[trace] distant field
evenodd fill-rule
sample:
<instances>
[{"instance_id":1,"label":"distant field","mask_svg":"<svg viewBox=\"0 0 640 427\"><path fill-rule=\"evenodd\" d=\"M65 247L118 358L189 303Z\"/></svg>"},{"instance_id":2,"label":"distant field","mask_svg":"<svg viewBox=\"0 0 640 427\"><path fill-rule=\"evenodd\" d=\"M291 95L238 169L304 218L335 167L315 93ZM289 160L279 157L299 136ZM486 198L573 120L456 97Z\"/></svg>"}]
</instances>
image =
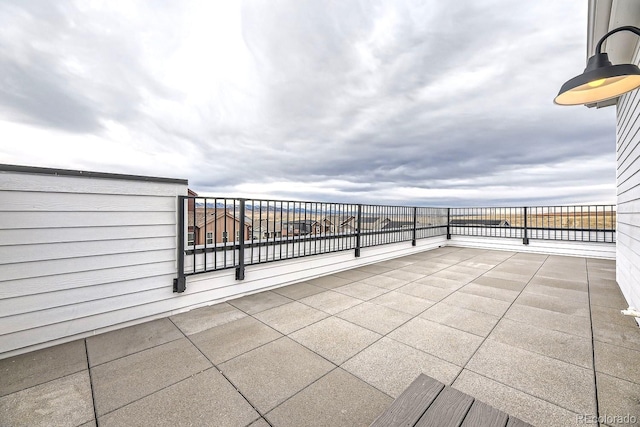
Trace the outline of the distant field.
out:
<instances>
[{"instance_id":1,"label":"distant field","mask_svg":"<svg viewBox=\"0 0 640 427\"><path fill-rule=\"evenodd\" d=\"M586 212L562 212L564 213L527 214L527 227L538 228L592 229L606 229L608 230L615 229L616 221L616 212L597 212L597 216L595 212L588 213ZM524 227L524 215L516 214L506 215L486 216L456 216L451 219L503 220L508 221L511 227Z\"/></svg>"}]
</instances>

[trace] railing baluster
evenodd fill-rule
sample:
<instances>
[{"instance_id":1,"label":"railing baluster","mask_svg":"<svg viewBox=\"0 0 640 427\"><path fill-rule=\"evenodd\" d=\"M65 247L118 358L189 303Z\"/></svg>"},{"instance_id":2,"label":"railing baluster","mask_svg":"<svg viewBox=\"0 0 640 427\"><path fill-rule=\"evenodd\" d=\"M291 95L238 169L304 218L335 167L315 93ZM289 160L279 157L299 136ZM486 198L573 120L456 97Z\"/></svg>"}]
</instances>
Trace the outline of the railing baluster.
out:
<instances>
[{"instance_id":1,"label":"railing baluster","mask_svg":"<svg viewBox=\"0 0 640 427\"><path fill-rule=\"evenodd\" d=\"M245 248L245 225L246 227L245 218L245 203L246 203L245 199L240 199L239 213L240 215L239 233L235 231L236 222L234 219L234 231L235 237L239 239L238 258L238 262L236 270L236 280L244 280L245 276L245 260L244 256ZM234 214L235 212L235 200L234 202ZM234 252L235 255L235 249Z\"/></svg>"},{"instance_id":2,"label":"railing baluster","mask_svg":"<svg viewBox=\"0 0 640 427\"><path fill-rule=\"evenodd\" d=\"M362 205L358 203L357 212L357 219L356 238L356 242L355 257L360 257L361 239L361 225Z\"/></svg>"},{"instance_id":3,"label":"railing baluster","mask_svg":"<svg viewBox=\"0 0 640 427\"><path fill-rule=\"evenodd\" d=\"M524 218L523 231L523 242L524 246L529 244L528 231L528 223L527 225L528 220L527 211L527 207L523 207Z\"/></svg>"},{"instance_id":4,"label":"railing baluster","mask_svg":"<svg viewBox=\"0 0 640 427\"><path fill-rule=\"evenodd\" d=\"M180 293L184 292L186 289L186 280L184 270L185 248L185 224L184 217L185 219L184 204L186 199L188 204L190 199L185 196L178 196L178 209L177 228L178 226L177 235L177 275L178 277L173 280L173 292ZM195 209L195 200L194 202L194 211Z\"/></svg>"}]
</instances>

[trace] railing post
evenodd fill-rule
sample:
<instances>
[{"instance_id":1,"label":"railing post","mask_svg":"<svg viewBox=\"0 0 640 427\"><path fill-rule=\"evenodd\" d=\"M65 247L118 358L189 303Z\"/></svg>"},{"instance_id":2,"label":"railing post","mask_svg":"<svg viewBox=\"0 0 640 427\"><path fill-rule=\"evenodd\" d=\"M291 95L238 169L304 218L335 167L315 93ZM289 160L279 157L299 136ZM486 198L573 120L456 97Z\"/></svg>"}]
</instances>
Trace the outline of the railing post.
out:
<instances>
[{"instance_id":1,"label":"railing post","mask_svg":"<svg viewBox=\"0 0 640 427\"><path fill-rule=\"evenodd\" d=\"M451 238L450 225L450 208L447 208L447 232L446 230L447 236L447 240L450 240Z\"/></svg>"},{"instance_id":2,"label":"railing post","mask_svg":"<svg viewBox=\"0 0 640 427\"><path fill-rule=\"evenodd\" d=\"M528 231L528 224L527 207L524 207L524 217L523 236L523 242L524 246L529 244Z\"/></svg>"},{"instance_id":3,"label":"railing post","mask_svg":"<svg viewBox=\"0 0 640 427\"><path fill-rule=\"evenodd\" d=\"M360 233L361 227L361 221L362 205L360 204L359 203L357 212L356 233L356 240L355 257L360 257L361 237Z\"/></svg>"},{"instance_id":4,"label":"railing post","mask_svg":"<svg viewBox=\"0 0 640 427\"><path fill-rule=\"evenodd\" d=\"M240 226L240 233L238 233L239 237L240 237L238 253L238 266L236 267L236 271L235 280L244 280L245 276L245 260L244 256L245 244L245 230L246 226L245 221L245 199L240 199L240 220L239 218Z\"/></svg>"},{"instance_id":5,"label":"railing post","mask_svg":"<svg viewBox=\"0 0 640 427\"><path fill-rule=\"evenodd\" d=\"M412 242L412 246L416 246L417 230L417 207L414 207L413 210L413 229Z\"/></svg>"},{"instance_id":6,"label":"railing post","mask_svg":"<svg viewBox=\"0 0 640 427\"><path fill-rule=\"evenodd\" d=\"M184 292L186 289L186 280L184 272L185 240L184 202L187 197L185 196L178 196L177 223L177 273L178 277L173 280L173 292L180 293Z\"/></svg>"}]
</instances>

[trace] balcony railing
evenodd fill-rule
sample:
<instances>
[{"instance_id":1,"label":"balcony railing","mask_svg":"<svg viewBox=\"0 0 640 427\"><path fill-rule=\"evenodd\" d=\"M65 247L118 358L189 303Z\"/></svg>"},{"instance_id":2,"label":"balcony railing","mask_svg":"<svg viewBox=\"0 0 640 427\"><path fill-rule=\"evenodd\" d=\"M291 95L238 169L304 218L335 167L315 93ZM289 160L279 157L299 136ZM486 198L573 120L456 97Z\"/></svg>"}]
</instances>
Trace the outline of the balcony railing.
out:
<instances>
[{"instance_id":1,"label":"balcony railing","mask_svg":"<svg viewBox=\"0 0 640 427\"><path fill-rule=\"evenodd\" d=\"M529 239L592 242L615 243L616 215L616 205L591 205L589 206L552 206L518 207L450 208L450 230L452 235L522 238L524 244L528 244Z\"/></svg>"},{"instance_id":2,"label":"balcony railing","mask_svg":"<svg viewBox=\"0 0 640 427\"><path fill-rule=\"evenodd\" d=\"M439 236L471 236L517 238L527 245L531 239L615 243L616 209L615 205L463 208L439 208L249 199L188 197L179 196L178 277L174 282L174 292L184 291L186 276L213 271L235 268L238 281L244 279L245 266L298 258L307 256L352 250L357 258L362 248L410 241L415 247L417 240Z\"/></svg>"}]
</instances>

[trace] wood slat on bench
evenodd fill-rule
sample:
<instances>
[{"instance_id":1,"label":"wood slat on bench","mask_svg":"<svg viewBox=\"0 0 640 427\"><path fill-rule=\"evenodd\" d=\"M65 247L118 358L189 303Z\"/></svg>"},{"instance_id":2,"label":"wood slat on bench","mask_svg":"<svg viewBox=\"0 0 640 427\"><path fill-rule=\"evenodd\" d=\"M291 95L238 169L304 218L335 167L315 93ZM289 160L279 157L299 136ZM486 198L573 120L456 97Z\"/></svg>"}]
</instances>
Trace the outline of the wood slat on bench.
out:
<instances>
[{"instance_id":1,"label":"wood slat on bench","mask_svg":"<svg viewBox=\"0 0 640 427\"><path fill-rule=\"evenodd\" d=\"M415 425L417 427L457 427L461 425L474 401L474 398L448 386L443 389L435 400Z\"/></svg>"},{"instance_id":2,"label":"wood slat on bench","mask_svg":"<svg viewBox=\"0 0 640 427\"><path fill-rule=\"evenodd\" d=\"M402 426L414 426L416 423L439 395L444 386L443 384L423 374L421 374L392 404L386 411L371 424L371 427Z\"/></svg>"},{"instance_id":3,"label":"wood slat on bench","mask_svg":"<svg viewBox=\"0 0 640 427\"><path fill-rule=\"evenodd\" d=\"M462 427L505 427L509 418L507 414L482 402L475 400L472 406L464 420Z\"/></svg>"},{"instance_id":4,"label":"wood slat on bench","mask_svg":"<svg viewBox=\"0 0 640 427\"><path fill-rule=\"evenodd\" d=\"M484 403L476 400L471 396L443 384L436 380L422 374L391 404L392 405L372 423L370 427L395 427L399 426L414 427L506 427L533 427L526 423Z\"/></svg>"}]
</instances>

